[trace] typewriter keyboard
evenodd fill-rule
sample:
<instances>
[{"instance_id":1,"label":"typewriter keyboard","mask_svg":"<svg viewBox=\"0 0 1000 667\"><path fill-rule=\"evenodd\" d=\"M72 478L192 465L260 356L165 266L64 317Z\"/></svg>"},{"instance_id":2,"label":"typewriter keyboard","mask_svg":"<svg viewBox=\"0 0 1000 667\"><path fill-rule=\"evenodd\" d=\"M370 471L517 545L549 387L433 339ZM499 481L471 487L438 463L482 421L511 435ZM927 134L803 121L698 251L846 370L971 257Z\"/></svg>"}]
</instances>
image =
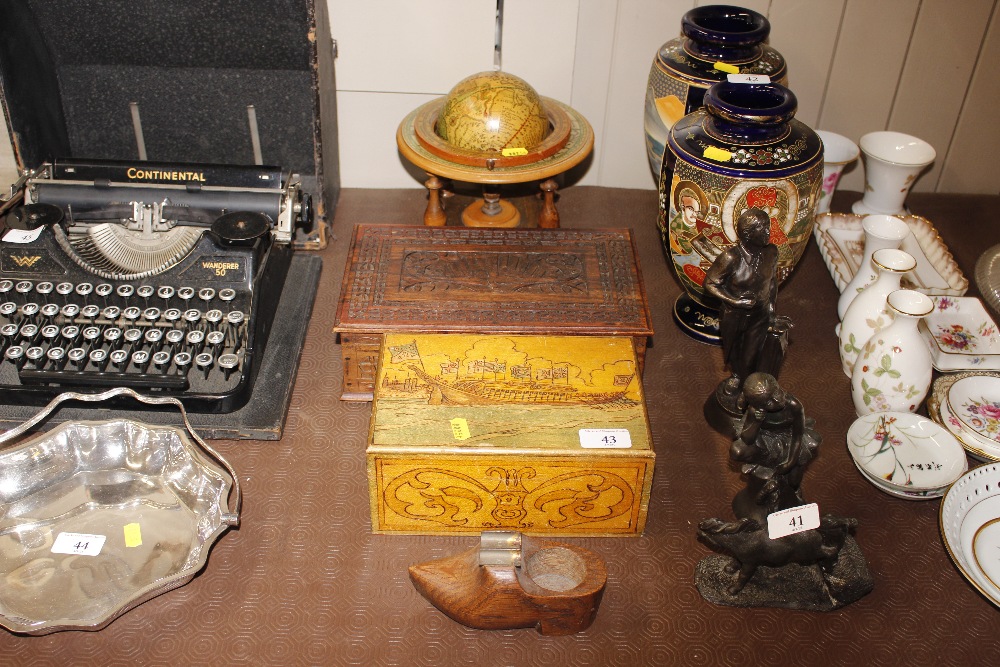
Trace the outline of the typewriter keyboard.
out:
<instances>
[{"instance_id":1,"label":"typewriter keyboard","mask_svg":"<svg viewBox=\"0 0 1000 667\"><path fill-rule=\"evenodd\" d=\"M134 388L205 392L224 392L239 384L247 349L250 322L251 292L243 290L185 285L0 280L0 384L54 384L72 386L129 386Z\"/></svg>"}]
</instances>

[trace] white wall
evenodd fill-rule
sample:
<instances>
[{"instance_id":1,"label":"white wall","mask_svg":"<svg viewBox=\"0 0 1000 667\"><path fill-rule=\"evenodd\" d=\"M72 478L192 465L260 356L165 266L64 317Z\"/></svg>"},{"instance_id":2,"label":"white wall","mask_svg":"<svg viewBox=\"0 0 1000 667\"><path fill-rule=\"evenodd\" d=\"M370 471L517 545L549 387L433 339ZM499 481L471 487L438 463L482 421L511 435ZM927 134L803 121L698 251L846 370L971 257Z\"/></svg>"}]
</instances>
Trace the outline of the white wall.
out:
<instances>
[{"instance_id":1,"label":"white wall","mask_svg":"<svg viewBox=\"0 0 1000 667\"><path fill-rule=\"evenodd\" d=\"M1000 169L990 168L1000 150L1000 126L992 118L1000 101L1000 79L991 68L1000 54L1000 17L994 0L746 0L741 4L766 14L772 23L770 42L789 62L790 86L799 97L799 118L811 126L844 134L856 140L868 130L891 129L922 136L936 147L939 159L917 182L915 190L932 191L1000 193ZM333 35L340 45L337 66L342 178L344 187L421 187L420 181L405 170L395 147L395 128L406 113L474 72L491 69L495 0L329 0ZM678 0L505 0L503 68L528 80L543 95L566 101L588 118L595 130L595 157L581 184L653 189L654 183L644 159L642 108L648 70L658 46L679 33L680 15L700 1ZM842 187L858 190L863 186L861 169L847 173Z\"/></svg>"},{"instance_id":2,"label":"white wall","mask_svg":"<svg viewBox=\"0 0 1000 667\"><path fill-rule=\"evenodd\" d=\"M938 159L914 186L920 191L1000 193L1000 170L993 166L1000 152L1000 124L994 120L1000 101L1000 79L993 65L1000 60L1000 0L744 0L742 4L767 15L772 25L770 42L789 62L790 86L799 98L799 119L816 128L838 132L856 140L868 130L891 129L921 136L937 148ZM463 77L493 68L495 0L327 0L339 53L336 64L342 183L344 187L423 187L395 149L395 130L409 110L446 92ZM542 95L568 102L591 122L595 131L595 155L581 184L636 188L655 187L646 162L642 131L642 108L648 70L659 45L678 34L681 14L698 3L691 0L504 0L503 69L527 79ZM9 145L0 141L0 180L13 181L14 162ZM846 173L842 188L858 190L864 185L860 167Z\"/></svg>"}]
</instances>

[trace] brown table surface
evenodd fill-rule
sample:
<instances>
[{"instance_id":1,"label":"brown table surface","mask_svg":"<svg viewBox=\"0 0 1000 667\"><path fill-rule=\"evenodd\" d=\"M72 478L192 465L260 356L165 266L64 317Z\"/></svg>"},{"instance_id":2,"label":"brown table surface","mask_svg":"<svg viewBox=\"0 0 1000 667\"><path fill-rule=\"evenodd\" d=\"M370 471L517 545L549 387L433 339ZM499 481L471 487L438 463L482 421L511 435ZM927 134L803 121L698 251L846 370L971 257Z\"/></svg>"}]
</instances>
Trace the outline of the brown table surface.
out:
<instances>
[{"instance_id":1,"label":"brown table surface","mask_svg":"<svg viewBox=\"0 0 1000 667\"><path fill-rule=\"evenodd\" d=\"M323 254L324 268L283 439L277 442L218 442L218 447L238 470L245 493L241 527L220 537L203 571L187 585L140 605L99 632L68 632L29 638L0 631L0 664L192 664L469 665L984 664L1000 650L1000 612L962 578L943 549L938 526L939 501L913 502L886 496L862 478L848 458L844 436L854 417L848 381L841 372L834 333L837 291L814 242L779 296L778 311L796 321L781 383L799 397L825 440L803 483L807 500L818 502L822 511L859 518L857 537L876 579L875 591L853 605L833 613L717 607L702 600L693 583L694 565L711 551L694 537L697 522L709 516L730 517L729 501L742 484L727 460L727 441L709 429L701 416L701 403L723 375L719 350L687 340L671 322L671 306L680 289L661 249L655 225L656 192L574 186L563 192L559 206L564 227L634 227L655 330L643 378L657 461L645 535L637 538L563 539L597 552L607 563L608 586L596 620L588 630L570 637L543 637L533 630L477 631L455 624L420 596L407 579L408 565L459 552L479 543L475 537L371 535L364 453L371 404L339 402L341 363L332 328L353 223L420 223L427 194L420 190L344 190L337 210L332 244ZM910 195L909 206L933 222L971 283L978 253L1000 241L999 196ZM843 210L860 195L838 192L833 210Z\"/></svg>"}]
</instances>

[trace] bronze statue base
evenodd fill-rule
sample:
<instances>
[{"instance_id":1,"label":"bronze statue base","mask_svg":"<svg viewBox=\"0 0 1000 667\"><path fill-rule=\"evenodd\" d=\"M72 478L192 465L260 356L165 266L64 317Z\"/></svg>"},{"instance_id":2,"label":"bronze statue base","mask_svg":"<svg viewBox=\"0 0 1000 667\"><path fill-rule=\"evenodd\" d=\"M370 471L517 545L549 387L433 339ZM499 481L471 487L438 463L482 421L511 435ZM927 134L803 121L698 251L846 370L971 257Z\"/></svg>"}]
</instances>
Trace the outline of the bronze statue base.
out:
<instances>
[{"instance_id":1,"label":"bronze statue base","mask_svg":"<svg viewBox=\"0 0 1000 667\"><path fill-rule=\"evenodd\" d=\"M723 405L729 403L724 398L720 400L720 394L724 381L718 388L709 395L703 406L703 415L710 427L730 440L734 439L739 435L739 431L742 421L742 412L728 409Z\"/></svg>"},{"instance_id":2,"label":"bronze statue base","mask_svg":"<svg viewBox=\"0 0 1000 667\"><path fill-rule=\"evenodd\" d=\"M855 602L873 590L874 580L861 550L854 539L848 535L840 552L839 557L830 574L825 576L818 565L803 566L793 563L778 567L760 566L746 585L733 596L728 591L739 575L732 571L736 560L726 555L714 554L701 560L696 567L695 583L703 598L714 604L737 607L767 607L796 609L814 611L831 611Z\"/></svg>"}]
</instances>

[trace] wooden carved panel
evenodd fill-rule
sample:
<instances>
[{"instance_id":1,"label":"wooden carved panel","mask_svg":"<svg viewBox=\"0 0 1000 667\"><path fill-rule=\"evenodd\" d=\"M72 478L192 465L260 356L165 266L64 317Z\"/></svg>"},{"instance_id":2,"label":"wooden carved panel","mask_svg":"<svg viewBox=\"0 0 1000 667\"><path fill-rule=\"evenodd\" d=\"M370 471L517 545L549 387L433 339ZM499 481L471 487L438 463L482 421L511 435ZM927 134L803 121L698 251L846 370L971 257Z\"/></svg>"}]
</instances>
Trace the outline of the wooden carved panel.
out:
<instances>
[{"instance_id":1,"label":"wooden carved panel","mask_svg":"<svg viewBox=\"0 0 1000 667\"><path fill-rule=\"evenodd\" d=\"M337 332L437 331L501 331L510 332L651 335L650 320L630 230L574 230L434 228L405 226L357 225L335 328Z\"/></svg>"}]
</instances>

